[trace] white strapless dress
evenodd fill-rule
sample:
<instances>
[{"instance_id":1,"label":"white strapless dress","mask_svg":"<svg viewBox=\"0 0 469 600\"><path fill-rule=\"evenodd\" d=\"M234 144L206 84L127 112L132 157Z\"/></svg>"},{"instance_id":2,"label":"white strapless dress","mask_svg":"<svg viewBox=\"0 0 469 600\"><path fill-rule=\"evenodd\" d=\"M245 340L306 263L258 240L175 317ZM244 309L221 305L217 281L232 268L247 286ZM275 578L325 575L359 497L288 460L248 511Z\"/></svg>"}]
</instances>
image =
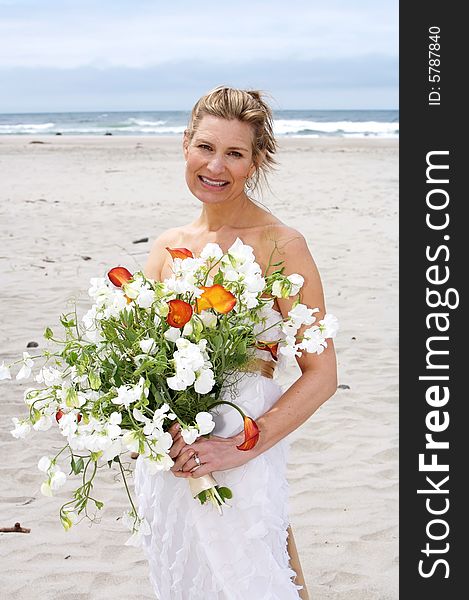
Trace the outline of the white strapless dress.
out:
<instances>
[{"instance_id":1,"label":"white strapless dress","mask_svg":"<svg viewBox=\"0 0 469 600\"><path fill-rule=\"evenodd\" d=\"M148 560L151 584L158 600L244 600L249 597L258 600L299 600L299 587L293 583L294 571L290 568L287 547L287 528L289 524L287 507L288 493L286 470L288 440L283 440L270 449L242 466L213 474L219 485L229 487L233 493L229 508L224 508L222 517L211 503L202 504L192 498L187 480L174 477L170 471L149 475L142 460L137 458L135 473L135 490L140 514L146 518L151 527L151 533L143 538L143 546ZM257 373L245 373L237 384L235 398L230 393L224 398L235 402L249 416L257 418L269 410L284 392L276 382ZM229 437L242 431L242 423L238 412L227 406L217 407L215 435Z\"/></svg>"}]
</instances>

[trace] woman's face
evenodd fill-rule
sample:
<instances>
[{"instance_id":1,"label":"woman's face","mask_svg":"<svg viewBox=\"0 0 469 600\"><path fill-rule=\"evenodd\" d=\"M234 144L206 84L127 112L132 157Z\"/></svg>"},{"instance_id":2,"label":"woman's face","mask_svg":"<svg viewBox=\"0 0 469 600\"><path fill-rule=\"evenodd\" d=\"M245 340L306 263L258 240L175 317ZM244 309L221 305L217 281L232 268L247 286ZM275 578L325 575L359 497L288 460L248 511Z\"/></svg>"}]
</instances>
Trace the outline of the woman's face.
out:
<instances>
[{"instance_id":1,"label":"woman's face","mask_svg":"<svg viewBox=\"0 0 469 600\"><path fill-rule=\"evenodd\" d=\"M184 154L186 161L186 181L191 193L204 203L211 204L229 201L244 195L244 189L246 178L252 176L255 170L252 154L252 147L253 131L249 124L236 120L232 120L206 115L201 120L191 142L184 138Z\"/></svg>"}]
</instances>

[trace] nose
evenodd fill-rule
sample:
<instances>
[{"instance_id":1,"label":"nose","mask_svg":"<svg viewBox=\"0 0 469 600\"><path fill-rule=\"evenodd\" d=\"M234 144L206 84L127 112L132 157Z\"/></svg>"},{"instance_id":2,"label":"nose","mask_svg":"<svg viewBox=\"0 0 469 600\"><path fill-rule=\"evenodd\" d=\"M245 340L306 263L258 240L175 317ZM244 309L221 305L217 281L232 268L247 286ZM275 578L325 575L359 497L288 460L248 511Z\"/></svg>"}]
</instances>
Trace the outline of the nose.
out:
<instances>
[{"instance_id":1,"label":"nose","mask_svg":"<svg viewBox=\"0 0 469 600\"><path fill-rule=\"evenodd\" d=\"M215 175L215 174L219 174L223 172L225 168L224 156L215 154L209 159L207 166L209 171Z\"/></svg>"}]
</instances>

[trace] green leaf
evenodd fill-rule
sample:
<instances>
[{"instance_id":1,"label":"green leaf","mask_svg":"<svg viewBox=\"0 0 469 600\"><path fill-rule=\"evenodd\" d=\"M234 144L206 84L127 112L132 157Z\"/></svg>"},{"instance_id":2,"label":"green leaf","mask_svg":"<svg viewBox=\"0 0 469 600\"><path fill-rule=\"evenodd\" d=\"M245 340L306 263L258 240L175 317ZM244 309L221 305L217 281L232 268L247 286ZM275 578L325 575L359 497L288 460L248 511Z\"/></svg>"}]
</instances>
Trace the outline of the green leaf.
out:
<instances>
[{"instance_id":1,"label":"green leaf","mask_svg":"<svg viewBox=\"0 0 469 600\"><path fill-rule=\"evenodd\" d=\"M94 390L96 391L100 389L101 385L101 380L99 374L94 371L90 371L88 374L88 378L90 383L90 387Z\"/></svg>"},{"instance_id":2,"label":"green leaf","mask_svg":"<svg viewBox=\"0 0 469 600\"><path fill-rule=\"evenodd\" d=\"M205 503L207 499L206 495L206 491L203 491L199 493L197 497L198 497L202 505L203 504Z\"/></svg>"},{"instance_id":3,"label":"green leaf","mask_svg":"<svg viewBox=\"0 0 469 600\"><path fill-rule=\"evenodd\" d=\"M47 327L44 332L44 338L49 340L53 338L53 330L52 332L51 328Z\"/></svg>"},{"instance_id":4,"label":"green leaf","mask_svg":"<svg viewBox=\"0 0 469 600\"><path fill-rule=\"evenodd\" d=\"M222 284L224 280L223 273L220 271L219 270L213 279L213 284Z\"/></svg>"},{"instance_id":5,"label":"green leaf","mask_svg":"<svg viewBox=\"0 0 469 600\"><path fill-rule=\"evenodd\" d=\"M226 487L217 487L217 490L220 496L224 499L231 499L232 497L232 493L230 489Z\"/></svg>"},{"instance_id":6,"label":"green leaf","mask_svg":"<svg viewBox=\"0 0 469 600\"><path fill-rule=\"evenodd\" d=\"M103 502L96 500L94 500L95 504L97 509L100 510L103 508L104 504Z\"/></svg>"}]
</instances>

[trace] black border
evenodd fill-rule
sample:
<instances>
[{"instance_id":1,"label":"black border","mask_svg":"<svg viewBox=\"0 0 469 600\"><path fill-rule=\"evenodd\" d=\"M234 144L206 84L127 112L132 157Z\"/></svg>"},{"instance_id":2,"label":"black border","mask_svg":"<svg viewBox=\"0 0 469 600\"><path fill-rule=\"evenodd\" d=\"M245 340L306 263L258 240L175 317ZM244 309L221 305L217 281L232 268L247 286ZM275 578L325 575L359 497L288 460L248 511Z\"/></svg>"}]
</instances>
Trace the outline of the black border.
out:
<instances>
[{"instance_id":1,"label":"black border","mask_svg":"<svg viewBox=\"0 0 469 600\"><path fill-rule=\"evenodd\" d=\"M464 341L464 317L466 302L466 256L465 241L469 233L463 213L468 197L462 183L465 177L466 113L462 88L466 86L467 71L462 60L458 63L458 55L463 52L468 37L460 3L438 2L431 0L422 4L408 3L400 5L400 334L400 598L450 599L466 597L465 572L465 531L467 503L463 491L466 474L469 470L464 464L468 451L465 441L469 444L469 424L466 417L469 400L465 372L469 372L469 362ZM449 474L447 485L448 494L431 496L443 506L445 496L450 502L448 512L442 516L449 524L449 536L440 542L427 540L426 527L431 518L425 506L426 495L418 494L416 490L430 487L424 478L433 474L419 471L418 455L425 451L426 417L431 408L426 401L425 392L430 383L418 379L426 373L426 340L436 332L427 328L426 317L433 310L426 303L426 289L429 285L426 273L428 266L438 263L443 270L445 265L450 269L449 282L439 286L443 294L445 286L455 288L459 294L459 306L453 309L437 308L449 313L450 326L447 332L449 355L441 358L439 362L449 364L449 382L440 384L449 386L450 400L439 410L448 412L450 423L446 431L434 435L435 439L449 441L449 449L438 451L438 462L449 464L449 473L433 473L436 483ZM426 224L427 205L426 197L431 185L426 182L427 153L432 151L449 151L448 156L439 156L438 161L449 165L449 183L440 185L449 193L450 202L447 209L450 221L445 231L432 231ZM440 82L429 83L429 30L431 26L440 28ZM447 560L449 567L449 578L444 564L438 565L431 577L425 578L418 574L419 560L425 559L423 570L429 571L433 561L439 558ZM428 558L421 552L428 541L437 549L449 543L448 552ZM440 244L448 245L449 258L443 250L435 262L430 262L426 256L426 246L431 247L431 255ZM440 89L440 105L428 105L428 96L432 86ZM442 525L431 530L443 532ZM449 240L443 240L443 235L449 235Z\"/></svg>"}]
</instances>

